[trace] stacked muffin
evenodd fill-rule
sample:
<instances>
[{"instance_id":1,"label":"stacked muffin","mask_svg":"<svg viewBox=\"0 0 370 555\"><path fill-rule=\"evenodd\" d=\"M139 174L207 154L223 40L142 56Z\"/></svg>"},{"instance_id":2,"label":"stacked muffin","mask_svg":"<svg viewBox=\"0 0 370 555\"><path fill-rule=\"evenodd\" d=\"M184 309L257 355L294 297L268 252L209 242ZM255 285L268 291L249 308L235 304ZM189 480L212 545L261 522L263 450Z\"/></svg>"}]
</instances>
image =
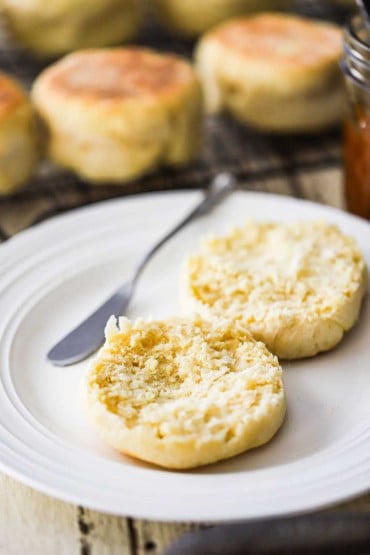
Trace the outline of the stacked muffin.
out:
<instances>
[{"instance_id":1,"label":"stacked muffin","mask_svg":"<svg viewBox=\"0 0 370 555\"><path fill-rule=\"evenodd\" d=\"M42 0L3 0L2 5L4 14L11 32L17 40L37 56L57 56L80 48L95 47L102 47L121 43L128 40L135 35L139 24L139 0L96 0L92 2L88 0L56 0L52 2L46 2Z\"/></svg>"},{"instance_id":2,"label":"stacked muffin","mask_svg":"<svg viewBox=\"0 0 370 555\"><path fill-rule=\"evenodd\" d=\"M289 7L289 0L208 0L201 2L194 0L155 0L155 5L157 6L160 17L169 28L186 36L196 36L204 32L218 24L228 19L241 15L270 10L273 11L283 9Z\"/></svg>"},{"instance_id":3,"label":"stacked muffin","mask_svg":"<svg viewBox=\"0 0 370 555\"><path fill-rule=\"evenodd\" d=\"M5 74L0 72L0 195L6 194L19 188L27 181L34 171L39 155L39 141L36 126L36 119L35 112L26 94L21 85Z\"/></svg>"},{"instance_id":4,"label":"stacked muffin","mask_svg":"<svg viewBox=\"0 0 370 555\"><path fill-rule=\"evenodd\" d=\"M197 154L201 139L202 102L200 85L194 71L188 62L178 57L138 48L124 48L80 51L70 55L45 70L34 83L32 97L48 133L48 151L51 158L57 163L73 170L84 178L94 182L121 182L141 175L161 165L179 166L187 163Z\"/></svg>"},{"instance_id":5,"label":"stacked muffin","mask_svg":"<svg viewBox=\"0 0 370 555\"><path fill-rule=\"evenodd\" d=\"M321 131L339 122L344 112L345 100L343 81L339 65L342 48L341 31L337 26L283 14L264 14L255 16L240 18L225 23L206 33L199 43L195 54L198 71L203 83L206 105L209 111L226 110L243 122L268 132L289 133Z\"/></svg>"}]
</instances>

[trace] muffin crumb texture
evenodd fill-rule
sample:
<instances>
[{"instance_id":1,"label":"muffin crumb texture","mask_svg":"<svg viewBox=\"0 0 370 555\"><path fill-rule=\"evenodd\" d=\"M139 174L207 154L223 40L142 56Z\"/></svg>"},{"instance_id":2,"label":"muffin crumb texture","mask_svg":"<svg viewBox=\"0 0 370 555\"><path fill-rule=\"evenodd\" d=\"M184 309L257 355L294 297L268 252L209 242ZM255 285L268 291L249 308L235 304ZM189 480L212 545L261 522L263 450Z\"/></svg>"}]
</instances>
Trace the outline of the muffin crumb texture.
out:
<instances>
[{"instance_id":1,"label":"muffin crumb texture","mask_svg":"<svg viewBox=\"0 0 370 555\"><path fill-rule=\"evenodd\" d=\"M166 467L185 468L202 465L229 457L267 442L281 425L285 410L285 402L281 368L277 360L262 343L256 342L242 324L226 322L210 323L199 319L191 320L145 321L140 319L134 324L122 317L118 329L112 319L106 329L106 343L93 363L87 382L87 404L90 415L104 438L114 447L123 452Z\"/></svg>"},{"instance_id":2,"label":"muffin crumb texture","mask_svg":"<svg viewBox=\"0 0 370 555\"><path fill-rule=\"evenodd\" d=\"M354 325L359 313L362 299L367 289L367 269L362 255L354 240L344 235L336 226L318 221L305 221L287 224L250 222L221 237L211 237L204 241L200 253L190 256L186 264L184 284L184 302L186 309L210 319L224 316L241 320L256 338L264 342L271 351L281 358L299 358L313 355L333 347L341 340L343 333Z\"/></svg>"}]
</instances>

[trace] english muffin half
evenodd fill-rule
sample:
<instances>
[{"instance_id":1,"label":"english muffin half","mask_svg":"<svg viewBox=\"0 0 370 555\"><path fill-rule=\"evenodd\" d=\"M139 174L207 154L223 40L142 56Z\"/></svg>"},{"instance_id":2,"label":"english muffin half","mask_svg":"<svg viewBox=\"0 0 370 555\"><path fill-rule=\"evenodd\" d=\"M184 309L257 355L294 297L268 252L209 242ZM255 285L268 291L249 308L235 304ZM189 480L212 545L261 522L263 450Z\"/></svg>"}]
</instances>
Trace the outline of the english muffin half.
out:
<instances>
[{"instance_id":1,"label":"english muffin half","mask_svg":"<svg viewBox=\"0 0 370 555\"><path fill-rule=\"evenodd\" d=\"M160 16L169 28L188 36L195 36L200 34L212 27L230 18L243 14L268 10L278 10L287 7L289 0L203 0L200 2L196 0L154 0Z\"/></svg>"},{"instance_id":2,"label":"english muffin half","mask_svg":"<svg viewBox=\"0 0 370 555\"><path fill-rule=\"evenodd\" d=\"M39 155L39 142L35 118L35 114L27 95L16 81L4 73L0 73L0 195L13 192L24 184L34 171Z\"/></svg>"},{"instance_id":3,"label":"english muffin half","mask_svg":"<svg viewBox=\"0 0 370 555\"><path fill-rule=\"evenodd\" d=\"M205 241L200 253L190 256L187 261L183 286L183 299L186 310L209 319L224 317L242 321L255 338L264 342L270 351L282 358L289 359L309 357L332 348L340 342L344 333L354 325L359 315L362 300L367 290L367 268L363 257L355 241L345 235L335 226L322 222L303 221L289 224L249 222L243 227L235 229L223 237L213 237Z\"/></svg>"},{"instance_id":4,"label":"english muffin half","mask_svg":"<svg viewBox=\"0 0 370 555\"><path fill-rule=\"evenodd\" d=\"M240 120L268 132L313 132L327 128L339 122L343 116L345 104L344 84L338 62L342 53L342 33L340 28L334 25L287 14L268 13L233 20L220 25L202 37L196 50L196 64L203 83L207 109L211 111L227 110Z\"/></svg>"},{"instance_id":5,"label":"english muffin half","mask_svg":"<svg viewBox=\"0 0 370 555\"><path fill-rule=\"evenodd\" d=\"M184 165L197 155L201 141L202 97L200 84L190 64L182 58L139 48L83 50L70 55L46 69L35 81L32 92L33 100L48 131L50 157L57 163L73 170L87 180L94 182L121 182L146 173L161 165Z\"/></svg>"},{"instance_id":6,"label":"english muffin half","mask_svg":"<svg viewBox=\"0 0 370 555\"><path fill-rule=\"evenodd\" d=\"M2 0L2 6L8 25L14 36L23 46L39 56L57 56L81 48L107 46L117 44L130 39L137 29L139 16L139 0L54 0L50 1L40 0Z\"/></svg>"},{"instance_id":7,"label":"english muffin half","mask_svg":"<svg viewBox=\"0 0 370 555\"><path fill-rule=\"evenodd\" d=\"M89 416L102 438L120 452L169 468L180 469L195 467L228 458L269 441L282 424L285 412L285 399L281 368L277 360L262 343L254 341L241 323L207 322L198 319L192 320L139 321L133 323L121 317L118 329L113 319L109 322L106 331L106 343L93 362L85 383L84 395Z\"/></svg>"}]
</instances>

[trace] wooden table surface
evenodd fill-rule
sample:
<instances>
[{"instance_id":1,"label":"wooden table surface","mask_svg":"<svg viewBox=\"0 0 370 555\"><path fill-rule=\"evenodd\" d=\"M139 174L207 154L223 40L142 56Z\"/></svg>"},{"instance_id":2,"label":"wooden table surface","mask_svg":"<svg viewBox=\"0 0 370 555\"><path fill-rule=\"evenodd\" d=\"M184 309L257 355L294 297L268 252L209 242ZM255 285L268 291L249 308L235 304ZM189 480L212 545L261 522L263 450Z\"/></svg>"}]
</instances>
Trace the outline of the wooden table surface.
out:
<instances>
[{"instance_id":1,"label":"wooden table surface","mask_svg":"<svg viewBox=\"0 0 370 555\"><path fill-rule=\"evenodd\" d=\"M3 474L0 474L0 555L128 555L161 554L163 550L172 540L188 530L195 529L197 525L188 523L170 524L110 516L52 499L19 483ZM248 183L248 188L273 192L305 198L340 207L342 206L341 173L339 164L335 167L299 172L275 178L262 178ZM5 238L28 226L39 219L41 213L49 209L47 200L25 195L16 201L3 199L0 203L0 234ZM330 509L330 511L349 509L368 513L370 522L370 495Z\"/></svg>"}]
</instances>

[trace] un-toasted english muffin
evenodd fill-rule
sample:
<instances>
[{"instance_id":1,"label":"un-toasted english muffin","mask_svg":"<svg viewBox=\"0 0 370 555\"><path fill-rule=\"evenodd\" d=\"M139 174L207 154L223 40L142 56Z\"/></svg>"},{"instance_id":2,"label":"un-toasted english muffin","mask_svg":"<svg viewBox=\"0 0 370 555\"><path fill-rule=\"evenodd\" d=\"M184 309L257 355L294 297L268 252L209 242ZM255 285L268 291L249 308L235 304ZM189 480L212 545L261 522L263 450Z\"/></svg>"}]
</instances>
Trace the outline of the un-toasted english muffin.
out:
<instances>
[{"instance_id":1,"label":"un-toasted english muffin","mask_svg":"<svg viewBox=\"0 0 370 555\"><path fill-rule=\"evenodd\" d=\"M312 132L324 129L338 123L344 114L345 96L343 80L338 63L342 52L342 33L340 28L334 25L287 14L266 13L259 15L234 19L219 26L204 35L196 48L196 64L203 83L206 105L209 111L228 111L240 120L268 132Z\"/></svg>"},{"instance_id":2,"label":"un-toasted english muffin","mask_svg":"<svg viewBox=\"0 0 370 555\"><path fill-rule=\"evenodd\" d=\"M197 319L193 320L139 321L133 323L122 317L118 329L113 318L107 325L105 344L93 361L84 385L84 394L88 415L103 439L118 451L164 467L182 469L208 464L233 456L269 441L282 424L285 412L285 400L281 368L277 360L262 343L254 340L243 325L220 321L212 323Z\"/></svg>"},{"instance_id":3,"label":"un-toasted english muffin","mask_svg":"<svg viewBox=\"0 0 370 555\"><path fill-rule=\"evenodd\" d=\"M39 56L56 56L80 48L109 46L130 39L137 29L139 13L139 0L54 0L50 1L40 0L2 0L2 7L10 30L18 41L24 46Z\"/></svg>"},{"instance_id":4,"label":"un-toasted english muffin","mask_svg":"<svg viewBox=\"0 0 370 555\"><path fill-rule=\"evenodd\" d=\"M201 140L202 98L200 84L190 64L181 58L173 55L160 54L150 50L135 48L80 51L70 55L46 69L35 81L32 92L33 100L48 131L50 157L57 163L73 170L87 180L95 182L120 182L143 174L161 165L184 165L197 155Z\"/></svg>"},{"instance_id":5,"label":"un-toasted english muffin","mask_svg":"<svg viewBox=\"0 0 370 555\"><path fill-rule=\"evenodd\" d=\"M203 0L200 2L196 0L155 0L154 4L158 7L159 14L168 27L187 35L191 36L195 36L228 19L243 14L257 12L267 10L278 10L284 8L289 4L289 0Z\"/></svg>"},{"instance_id":6,"label":"un-toasted english muffin","mask_svg":"<svg viewBox=\"0 0 370 555\"><path fill-rule=\"evenodd\" d=\"M223 317L238 319L248 327L255 338L264 342L271 352L282 358L290 359L308 357L330 349L339 343L344 333L354 325L359 315L362 300L367 290L367 269L362 255L355 241L341 233L337 227L321 222L308 222L285 224L249 222L243 227L235 229L223 237L213 237L205 242L199 254L190 256L186 264L182 293L184 305L188 312L196 313L208 319Z\"/></svg>"},{"instance_id":7,"label":"un-toasted english muffin","mask_svg":"<svg viewBox=\"0 0 370 555\"><path fill-rule=\"evenodd\" d=\"M32 174L39 156L39 146L34 111L26 94L18 83L4 73L0 73L0 195L12 192L22 186Z\"/></svg>"}]
</instances>

